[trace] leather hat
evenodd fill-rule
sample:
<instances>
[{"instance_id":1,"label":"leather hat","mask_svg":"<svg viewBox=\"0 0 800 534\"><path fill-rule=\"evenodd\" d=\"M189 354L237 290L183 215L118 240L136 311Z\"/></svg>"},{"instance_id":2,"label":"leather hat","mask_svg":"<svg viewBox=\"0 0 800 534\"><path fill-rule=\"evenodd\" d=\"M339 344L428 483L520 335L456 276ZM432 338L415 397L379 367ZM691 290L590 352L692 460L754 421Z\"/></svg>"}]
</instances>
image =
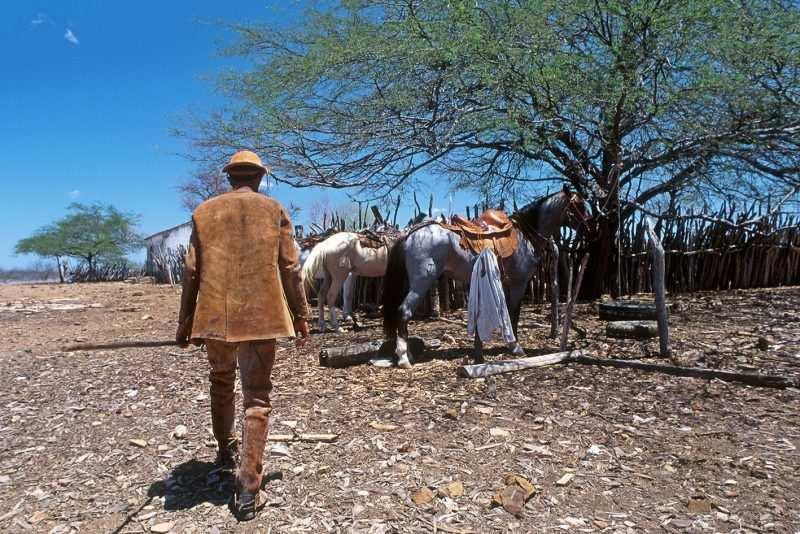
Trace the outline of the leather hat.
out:
<instances>
[{"instance_id":1,"label":"leather hat","mask_svg":"<svg viewBox=\"0 0 800 534\"><path fill-rule=\"evenodd\" d=\"M223 168L223 172L230 174L248 170L259 170L263 176L268 170L262 163L259 157L254 152L247 150L243 150L234 154L227 165Z\"/></svg>"}]
</instances>

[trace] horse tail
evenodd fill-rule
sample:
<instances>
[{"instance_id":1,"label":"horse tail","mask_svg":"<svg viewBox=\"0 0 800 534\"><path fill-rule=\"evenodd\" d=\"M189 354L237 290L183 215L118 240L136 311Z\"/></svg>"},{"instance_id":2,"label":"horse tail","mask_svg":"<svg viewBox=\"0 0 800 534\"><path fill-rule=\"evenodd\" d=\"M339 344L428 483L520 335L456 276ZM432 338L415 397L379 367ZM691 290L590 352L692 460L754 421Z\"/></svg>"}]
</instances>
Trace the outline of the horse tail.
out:
<instances>
[{"instance_id":1,"label":"horse tail","mask_svg":"<svg viewBox=\"0 0 800 534\"><path fill-rule=\"evenodd\" d=\"M314 247L302 267L302 277L307 294L311 294L315 289L315 280L318 273L323 271L328 248L323 246L324 242Z\"/></svg>"},{"instance_id":2,"label":"horse tail","mask_svg":"<svg viewBox=\"0 0 800 534\"><path fill-rule=\"evenodd\" d=\"M307 291L313 290L314 282L317 276L325 272L327 258L333 254L334 259L339 255L346 252L347 248L352 246L353 241L358 242L358 238L351 233L345 232L339 232L329 237L316 245L312 250L305 262L302 269L302 276Z\"/></svg>"},{"instance_id":3,"label":"horse tail","mask_svg":"<svg viewBox=\"0 0 800 534\"><path fill-rule=\"evenodd\" d=\"M406 261L405 238L397 241L391 249L388 256L386 273L384 278L382 299L383 313L383 325L385 336L389 339L396 338L400 324L400 318L399 309L408 292L408 285Z\"/></svg>"}]
</instances>

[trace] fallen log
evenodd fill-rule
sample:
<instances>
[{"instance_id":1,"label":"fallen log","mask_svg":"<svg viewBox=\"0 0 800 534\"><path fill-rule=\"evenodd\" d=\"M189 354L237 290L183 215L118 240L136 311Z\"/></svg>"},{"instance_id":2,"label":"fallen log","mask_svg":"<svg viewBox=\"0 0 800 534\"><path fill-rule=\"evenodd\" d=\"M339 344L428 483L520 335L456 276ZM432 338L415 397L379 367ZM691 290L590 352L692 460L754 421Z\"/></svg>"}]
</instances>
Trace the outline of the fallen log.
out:
<instances>
[{"instance_id":1,"label":"fallen log","mask_svg":"<svg viewBox=\"0 0 800 534\"><path fill-rule=\"evenodd\" d=\"M657 321L613 321L606 324L606 335L609 337L629 339L646 339L655 337L659 334Z\"/></svg>"},{"instance_id":2,"label":"fallen log","mask_svg":"<svg viewBox=\"0 0 800 534\"><path fill-rule=\"evenodd\" d=\"M268 434L268 441L279 442L316 442L329 443L334 441L338 438L338 434L324 433L317 434L313 433L305 433L301 434Z\"/></svg>"},{"instance_id":3,"label":"fallen log","mask_svg":"<svg viewBox=\"0 0 800 534\"><path fill-rule=\"evenodd\" d=\"M605 358L600 358L589 356L580 351L562 352L541 356L473 365L458 366L457 373L459 377L478 378L550 365L572 363L620 368L627 368L650 372L658 372L674 376L709 379L718 379L730 382L737 382L758 387L785 388L790 387L800 387L800 379L791 377L753 373L743 373L705 368L686 367L661 364L648 363L636 360L625 360Z\"/></svg>"},{"instance_id":4,"label":"fallen log","mask_svg":"<svg viewBox=\"0 0 800 534\"><path fill-rule=\"evenodd\" d=\"M372 359L380 357L385 358L395 357L395 340L377 340L345 346L321 348L319 355L319 362L322 367L341 368L368 363ZM408 349L413 357L422 355L426 349L426 343L420 337L412 336L408 338ZM439 344L433 342L428 342L432 347Z\"/></svg>"},{"instance_id":5,"label":"fallen log","mask_svg":"<svg viewBox=\"0 0 800 534\"><path fill-rule=\"evenodd\" d=\"M570 359L571 352L559 352L551 354L540 356L508 360L504 360L482 364L466 365L459 366L457 369L458 376L466 378L478 378L549 365L566 362Z\"/></svg>"}]
</instances>

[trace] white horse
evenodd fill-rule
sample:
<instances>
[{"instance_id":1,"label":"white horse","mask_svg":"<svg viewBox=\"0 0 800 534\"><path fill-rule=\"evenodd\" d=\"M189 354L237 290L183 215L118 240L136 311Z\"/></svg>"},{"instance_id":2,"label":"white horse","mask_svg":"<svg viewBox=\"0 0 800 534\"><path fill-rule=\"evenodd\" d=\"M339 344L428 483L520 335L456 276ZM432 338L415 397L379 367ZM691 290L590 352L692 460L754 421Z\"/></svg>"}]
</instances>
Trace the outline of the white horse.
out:
<instances>
[{"instance_id":1,"label":"white horse","mask_svg":"<svg viewBox=\"0 0 800 534\"><path fill-rule=\"evenodd\" d=\"M335 304L340 290L345 286L344 299L344 318L350 317L352 313L352 294L355 283L356 276L373 277L383 277L386 271L389 244L384 244L378 248L363 247L360 242L359 234L348 232L340 232L317 244L311 251L303 263L303 277L307 292L313 288L313 281L318 278L324 280L318 292L319 320L319 330L324 333L326 329L324 306L328 305L331 326L334 331L339 331L339 326Z\"/></svg>"}]
</instances>

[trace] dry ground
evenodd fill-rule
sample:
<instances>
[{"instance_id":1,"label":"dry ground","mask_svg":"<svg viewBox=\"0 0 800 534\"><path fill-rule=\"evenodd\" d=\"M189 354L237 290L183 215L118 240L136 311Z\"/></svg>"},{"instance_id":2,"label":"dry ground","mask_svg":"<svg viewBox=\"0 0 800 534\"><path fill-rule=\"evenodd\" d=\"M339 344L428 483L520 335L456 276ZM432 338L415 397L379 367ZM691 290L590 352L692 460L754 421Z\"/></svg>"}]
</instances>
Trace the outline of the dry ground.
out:
<instances>
[{"instance_id":1,"label":"dry ground","mask_svg":"<svg viewBox=\"0 0 800 534\"><path fill-rule=\"evenodd\" d=\"M455 378L456 360L470 345L455 313L446 321L413 323L412 332L445 341L435 360L419 364L410 372L366 366L335 370L318 367L316 357L321 346L374 339L381 335L375 320L362 332L315 336L304 351L283 342L274 374L274 430L284 432L335 432L341 437L334 443L274 445L267 461L271 507L252 523L237 525L226 508L230 480L213 471L214 445L209 429L206 365L203 352L170 348L64 353L59 347L77 341L172 338L179 293L177 287L123 284L0 286L0 524L3 532L375 532L643 532L800 532L800 391L751 388L736 384L575 365L551 367L497 377L495 396L485 381ZM689 365L800 375L800 288L674 297L671 320L675 352ZM588 333L574 345L599 356L652 359L656 342L609 341L590 304L579 308L576 324ZM518 517L489 504L508 473L524 475L538 490ZM531 350L554 350L541 310L526 308L523 342ZM442 488L450 481L462 482L465 494L416 506L410 497L422 487ZM185 439L172 436L177 424L189 428Z\"/></svg>"}]
</instances>

